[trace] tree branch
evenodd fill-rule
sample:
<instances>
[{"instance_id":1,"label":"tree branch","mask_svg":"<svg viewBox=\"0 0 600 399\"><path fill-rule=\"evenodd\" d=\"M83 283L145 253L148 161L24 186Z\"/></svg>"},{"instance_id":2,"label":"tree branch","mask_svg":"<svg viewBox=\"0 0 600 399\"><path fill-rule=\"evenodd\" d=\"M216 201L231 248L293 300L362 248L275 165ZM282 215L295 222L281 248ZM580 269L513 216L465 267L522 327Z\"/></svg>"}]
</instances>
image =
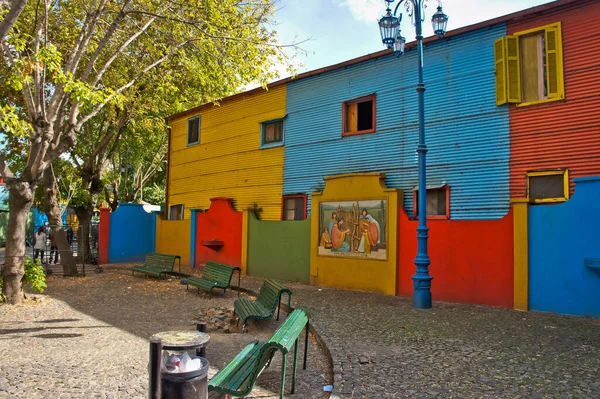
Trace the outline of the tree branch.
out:
<instances>
[{"instance_id":1,"label":"tree branch","mask_svg":"<svg viewBox=\"0 0 600 399\"><path fill-rule=\"evenodd\" d=\"M12 27L27 4L27 0L12 0L10 11L8 13L0 23L0 42L4 42L5 38Z\"/></svg>"}]
</instances>

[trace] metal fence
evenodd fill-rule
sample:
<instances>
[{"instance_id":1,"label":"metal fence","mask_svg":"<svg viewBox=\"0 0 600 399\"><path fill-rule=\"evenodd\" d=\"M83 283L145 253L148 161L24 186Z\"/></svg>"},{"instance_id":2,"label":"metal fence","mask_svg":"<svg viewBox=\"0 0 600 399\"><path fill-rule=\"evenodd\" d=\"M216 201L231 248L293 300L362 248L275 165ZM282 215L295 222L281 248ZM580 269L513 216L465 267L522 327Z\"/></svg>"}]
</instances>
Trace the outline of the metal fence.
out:
<instances>
[{"instance_id":1,"label":"metal fence","mask_svg":"<svg viewBox=\"0 0 600 399\"><path fill-rule=\"evenodd\" d=\"M61 257L61 252L58 248L53 237L53 225L46 224L33 229L28 230L26 245L28 254L33 259L39 258L44 266L48 274L62 274ZM69 250L72 254L78 267L78 271L84 274L86 266L95 265L95 272L101 272L102 268L98 266L98 242L99 222L92 221L90 225L88 248L83 248L80 242L81 232L81 224L67 224L61 227L66 233L69 246ZM40 243L36 243L37 234L40 227L46 238Z\"/></svg>"}]
</instances>

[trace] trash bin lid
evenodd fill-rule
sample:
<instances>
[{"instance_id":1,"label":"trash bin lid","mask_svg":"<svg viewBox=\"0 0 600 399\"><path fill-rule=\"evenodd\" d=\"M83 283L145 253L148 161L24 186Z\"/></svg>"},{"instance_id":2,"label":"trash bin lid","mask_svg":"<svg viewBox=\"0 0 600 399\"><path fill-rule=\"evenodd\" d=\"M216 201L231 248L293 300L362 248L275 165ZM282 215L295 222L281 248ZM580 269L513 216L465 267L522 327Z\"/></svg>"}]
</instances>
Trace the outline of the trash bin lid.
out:
<instances>
[{"instance_id":1,"label":"trash bin lid","mask_svg":"<svg viewBox=\"0 0 600 399\"><path fill-rule=\"evenodd\" d=\"M154 334L150 339L161 339L162 349L183 350L197 348L207 344L210 339L210 334L192 330L178 330L176 331L167 331Z\"/></svg>"}]
</instances>

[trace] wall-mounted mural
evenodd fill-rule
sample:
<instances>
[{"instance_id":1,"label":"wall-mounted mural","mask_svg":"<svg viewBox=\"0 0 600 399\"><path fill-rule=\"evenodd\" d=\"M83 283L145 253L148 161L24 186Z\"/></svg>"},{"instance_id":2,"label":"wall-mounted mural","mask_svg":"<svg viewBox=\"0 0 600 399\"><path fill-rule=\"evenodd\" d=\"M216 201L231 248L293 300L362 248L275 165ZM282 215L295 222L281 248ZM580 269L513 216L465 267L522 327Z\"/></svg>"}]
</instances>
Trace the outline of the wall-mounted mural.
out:
<instances>
[{"instance_id":1,"label":"wall-mounted mural","mask_svg":"<svg viewBox=\"0 0 600 399\"><path fill-rule=\"evenodd\" d=\"M318 255L326 256L362 258L387 260L387 236L386 232L387 218L387 205L386 200L358 200L355 201L324 202L320 204L320 219Z\"/></svg>"}]
</instances>

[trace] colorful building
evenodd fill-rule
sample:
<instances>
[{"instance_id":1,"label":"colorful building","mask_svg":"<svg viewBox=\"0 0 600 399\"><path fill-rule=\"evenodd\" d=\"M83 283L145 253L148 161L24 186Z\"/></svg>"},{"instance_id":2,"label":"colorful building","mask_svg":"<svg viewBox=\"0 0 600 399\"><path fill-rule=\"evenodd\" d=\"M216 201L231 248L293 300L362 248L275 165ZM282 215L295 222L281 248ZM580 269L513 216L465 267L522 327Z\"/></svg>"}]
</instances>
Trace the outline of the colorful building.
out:
<instances>
[{"instance_id":1,"label":"colorful building","mask_svg":"<svg viewBox=\"0 0 600 399\"><path fill-rule=\"evenodd\" d=\"M590 201L600 182L591 177L600 175L600 140L599 109L600 57L594 50L600 41L594 17L599 1L562 0L449 32L443 39L425 38L425 117L427 141L427 206L433 299L600 316L600 243L572 236L573 219L585 210L589 216L582 233L591 235L600 221L600 210ZM415 44L409 44L404 55L398 59L387 50L300 75L224 99L219 105L207 104L170 117L167 213L157 225L157 250L176 248L186 251L193 266L212 259L241 266L249 274L400 295L411 295L416 252L417 144L417 65ZM577 199L580 184L584 194Z\"/></svg>"}]
</instances>

